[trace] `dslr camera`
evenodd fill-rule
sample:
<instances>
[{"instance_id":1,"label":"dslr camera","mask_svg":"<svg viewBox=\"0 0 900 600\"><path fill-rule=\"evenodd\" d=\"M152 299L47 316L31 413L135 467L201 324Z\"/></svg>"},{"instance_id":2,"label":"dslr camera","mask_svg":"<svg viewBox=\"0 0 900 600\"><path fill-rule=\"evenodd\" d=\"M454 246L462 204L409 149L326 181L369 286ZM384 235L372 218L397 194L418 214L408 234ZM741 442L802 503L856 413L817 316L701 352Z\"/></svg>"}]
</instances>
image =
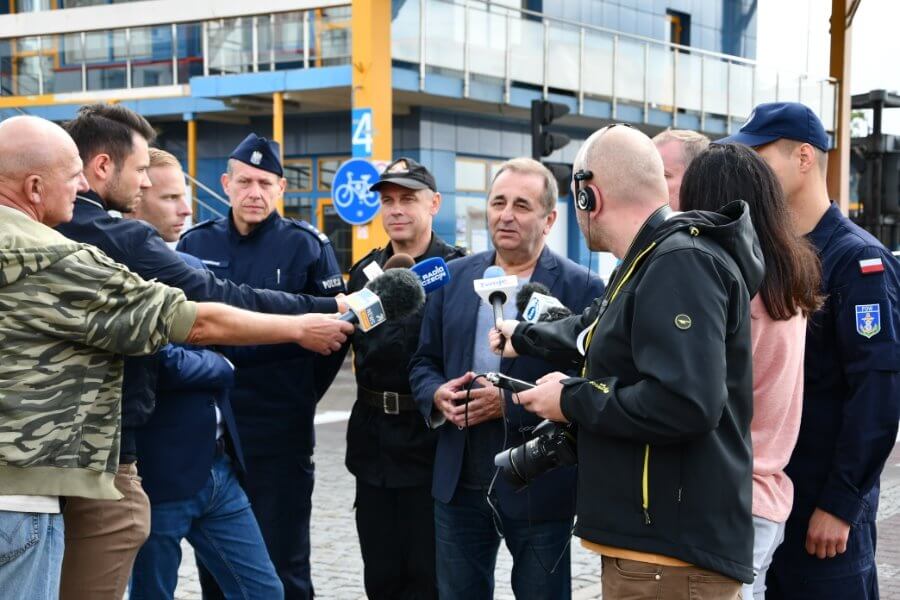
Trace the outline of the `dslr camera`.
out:
<instances>
[{"instance_id":1,"label":"dslr camera","mask_svg":"<svg viewBox=\"0 0 900 600\"><path fill-rule=\"evenodd\" d=\"M533 437L522 445L504 450L495 455L494 464L500 468L506 480L517 490L523 489L536 477L541 474L563 466L573 465L577 463L577 429L571 424L563 424L544 419L533 431ZM498 387L515 392L520 392L535 387L533 383L518 380L499 373L490 372L484 375L486 379Z\"/></svg>"},{"instance_id":2,"label":"dslr camera","mask_svg":"<svg viewBox=\"0 0 900 600\"><path fill-rule=\"evenodd\" d=\"M500 468L506 480L517 490L524 489L535 477L560 467L577 464L577 429L571 424L564 424L544 419L533 431L533 438L519 446L504 450L495 455L494 464Z\"/></svg>"}]
</instances>

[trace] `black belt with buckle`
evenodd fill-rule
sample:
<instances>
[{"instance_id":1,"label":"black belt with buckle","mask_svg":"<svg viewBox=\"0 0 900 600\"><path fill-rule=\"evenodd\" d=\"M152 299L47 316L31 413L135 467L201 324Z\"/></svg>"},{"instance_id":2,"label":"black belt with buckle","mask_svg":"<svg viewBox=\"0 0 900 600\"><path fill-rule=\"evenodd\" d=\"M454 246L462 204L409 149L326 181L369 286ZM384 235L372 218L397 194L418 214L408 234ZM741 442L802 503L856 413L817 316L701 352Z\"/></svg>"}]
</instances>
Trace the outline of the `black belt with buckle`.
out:
<instances>
[{"instance_id":1,"label":"black belt with buckle","mask_svg":"<svg viewBox=\"0 0 900 600\"><path fill-rule=\"evenodd\" d=\"M396 415L403 411L411 411L416 409L412 395L408 394L402 394L390 391L378 392L366 389L360 386L358 389L358 396L367 404L375 408L381 409L386 414Z\"/></svg>"}]
</instances>

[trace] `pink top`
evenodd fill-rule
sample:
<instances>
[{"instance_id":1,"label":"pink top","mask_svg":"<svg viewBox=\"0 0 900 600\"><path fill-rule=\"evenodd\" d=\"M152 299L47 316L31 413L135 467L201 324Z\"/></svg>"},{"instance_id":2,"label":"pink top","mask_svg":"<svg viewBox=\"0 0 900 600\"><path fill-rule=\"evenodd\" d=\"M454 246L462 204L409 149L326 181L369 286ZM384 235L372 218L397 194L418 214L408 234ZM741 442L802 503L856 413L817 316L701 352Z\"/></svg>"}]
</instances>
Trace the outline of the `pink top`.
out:
<instances>
[{"instance_id":1,"label":"pink top","mask_svg":"<svg viewBox=\"0 0 900 600\"><path fill-rule=\"evenodd\" d=\"M803 367L806 327L806 318L799 314L786 321L775 321L769 315L761 298L758 294L751 301L751 320L752 357L754 376L753 398L754 402L751 429L754 462L753 467L752 514L779 523L786 520L791 510L793 497L793 484L784 471L796 443L801 420L803 388Z\"/></svg>"}]
</instances>

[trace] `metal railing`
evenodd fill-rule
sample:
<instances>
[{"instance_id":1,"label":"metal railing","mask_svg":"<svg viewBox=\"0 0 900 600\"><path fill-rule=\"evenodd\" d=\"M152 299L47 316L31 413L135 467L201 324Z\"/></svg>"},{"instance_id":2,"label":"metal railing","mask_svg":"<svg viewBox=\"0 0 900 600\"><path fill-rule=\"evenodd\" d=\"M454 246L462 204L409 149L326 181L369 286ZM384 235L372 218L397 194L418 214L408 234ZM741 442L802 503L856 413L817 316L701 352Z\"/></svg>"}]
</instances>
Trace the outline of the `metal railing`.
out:
<instances>
[{"instance_id":1,"label":"metal railing","mask_svg":"<svg viewBox=\"0 0 900 600\"><path fill-rule=\"evenodd\" d=\"M230 202L228 198L223 196L197 179L184 172L184 176L187 183L192 189L192 194L193 200L199 206L214 214L217 217L224 217L227 213L227 209L223 212L222 207L216 207L204 201L196 192L195 188L199 188L220 202L224 207L230 207Z\"/></svg>"},{"instance_id":2,"label":"metal railing","mask_svg":"<svg viewBox=\"0 0 900 600\"><path fill-rule=\"evenodd\" d=\"M598 99L610 103L611 119L618 119L625 105L639 108L646 123L652 109L671 114L673 125L678 126L679 115L689 112L698 115L703 130L709 118L723 119L729 133L733 119L744 120L756 104L769 101L802 101L811 107L833 129L836 112L836 82L830 79L811 81L806 76L767 69L750 60L547 16L531 11L472 0L405 0L394 19L392 31L393 59L418 65L419 89L425 91L427 73L452 74L463 78L462 97L470 97L473 82L480 80L502 84L504 102L509 102L513 85L540 90L545 99L551 91L572 94L577 102L577 113L584 114L586 100Z\"/></svg>"},{"instance_id":3,"label":"metal railing","mask_svg":"<svg viewBox=\"0 0 900 600\"><path fill-rule=\"evenodd\" d=\"M0 42L0 85L14 95L84 92L187 84L191 76L269 71L350 63L350 8L348 4L306 10L183 23L167 23L102 31L81 31L7 39Z\"/></svg>"}]
</instances>

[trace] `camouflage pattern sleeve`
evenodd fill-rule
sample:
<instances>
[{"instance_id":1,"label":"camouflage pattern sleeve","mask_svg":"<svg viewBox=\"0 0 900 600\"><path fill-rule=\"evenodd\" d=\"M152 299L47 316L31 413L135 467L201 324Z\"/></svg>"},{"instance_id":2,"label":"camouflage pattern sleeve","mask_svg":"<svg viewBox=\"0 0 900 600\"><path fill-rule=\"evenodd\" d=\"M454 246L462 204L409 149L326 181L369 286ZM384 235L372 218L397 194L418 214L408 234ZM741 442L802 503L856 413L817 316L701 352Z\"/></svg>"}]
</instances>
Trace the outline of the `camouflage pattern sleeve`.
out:
<instances>
[{"instance_id":1,"label":"camouflage pattern sleeve","mask_svg":"<svg viewBox=\"0 0 900 600\"><path fill-rule=\"evenodd\" d=\"M197 304L187 301L182 291L156 282L147 282L93 247L85 245L78 251L57 262L53 267L34 274L26 292L33 302L42 304L42 308L30 322L31 327L60 338L119 354L136 355L152 354L169 342L184 342L196 318Z\"/></svg>"}]
</instances>

